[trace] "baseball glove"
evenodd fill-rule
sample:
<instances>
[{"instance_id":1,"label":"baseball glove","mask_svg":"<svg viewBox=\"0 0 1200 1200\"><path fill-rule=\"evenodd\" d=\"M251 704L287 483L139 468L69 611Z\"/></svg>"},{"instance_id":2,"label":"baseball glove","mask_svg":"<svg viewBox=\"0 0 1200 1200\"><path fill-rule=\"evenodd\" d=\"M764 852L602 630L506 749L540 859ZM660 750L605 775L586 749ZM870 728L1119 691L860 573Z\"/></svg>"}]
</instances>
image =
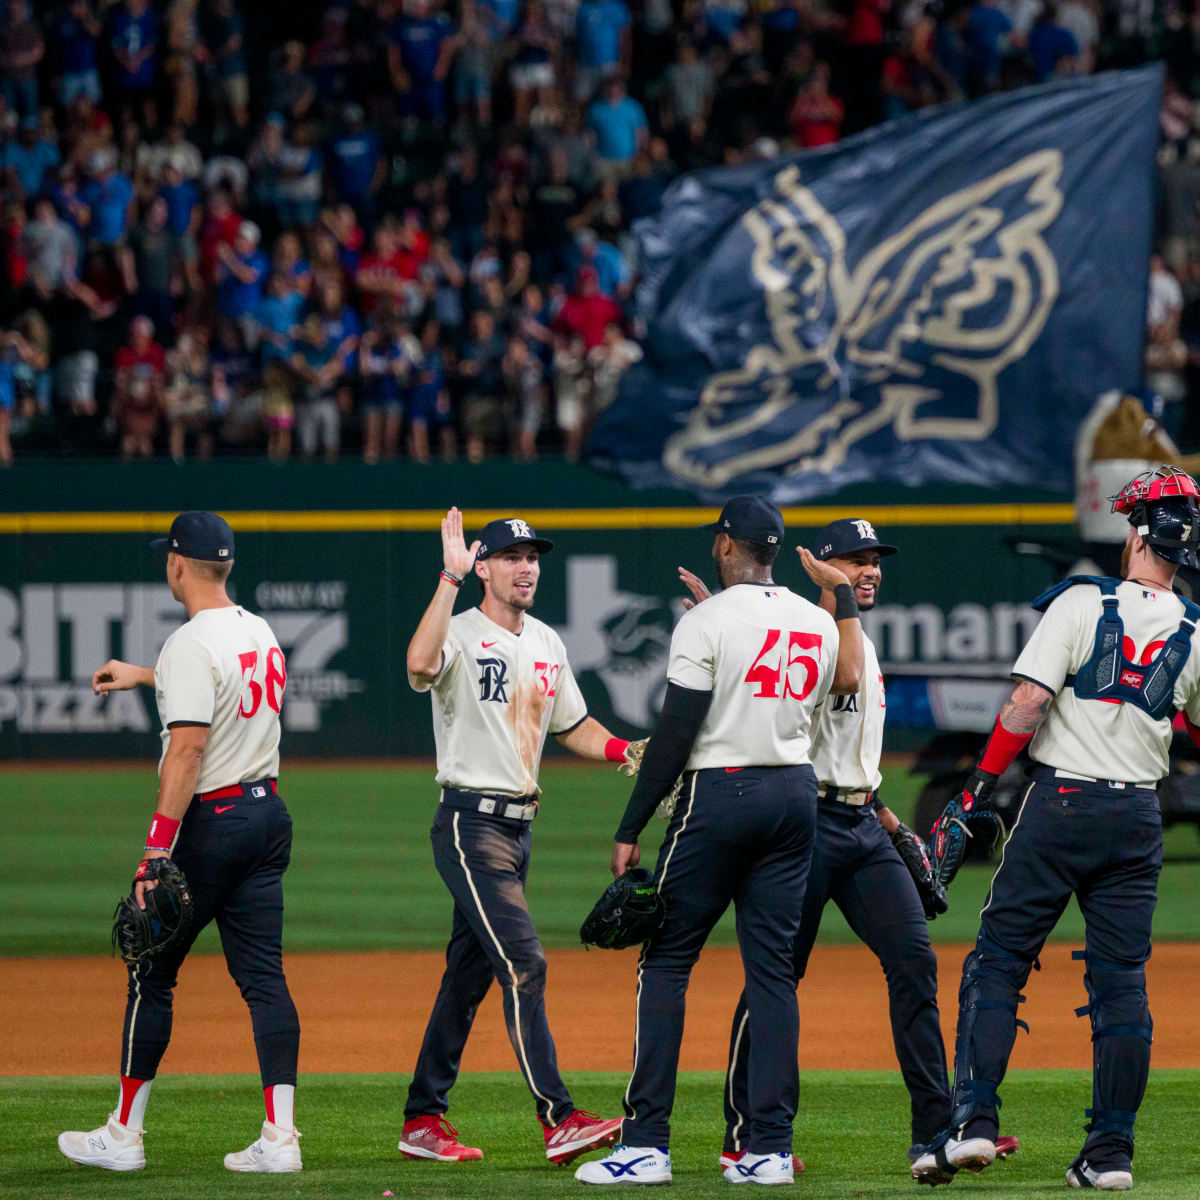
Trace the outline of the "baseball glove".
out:
<instances>
[{"instance_id":1,"label":"baseball glove","mask_svg":"<svg viewBox=\"0 0 1200 1200\"><path fill-rule=\"evenodd\" d=\"M593 944L602 948L621 949L644 943L659 929L666 914L651 872L644 867L635 867L628 870L609 885L581 926L580 937L585 946Z\"/></svg>"},{"instance_id":2,"label":"baseball glove","mask_svg":"<svg viewBox=\"0 0 1200 1200\"><path fill-rule=\"evenodd\" d=\"M619 772L631 778L637 776L650 738L643 738L629 743L624 753L624 761L618 768ZM682 775L676 781L668 795L656 806L656 813L662 819L669 822L673 816L677 803L682 791Z\"/></svg>"},{"instance_id":3,"label":"baseball glove","mask_svg":"<svg viewBox=\"0 0 1200 1200\"><path fill-rule=\"evenodd\" d=\"M140 909L133 894L122 898L115 909L112 942L114 953L118 952L126 963L134 965L176 944L184 937L191 923L193 906L188 883L181 869L169 858L151 858L142 863L134 883L154 880L158 885L144 893L145 909Z\"/></svg>"},{"instance_id":4,"label":"baseball glove","mask_svg":"<svg viewBox=\"0 0 1200 1200\"><path fill-rule=\"evenodd\" d=\"M892 842L913 879L922 903L927 920L932 920L948 910L948 899L945 889L935 876L930 861L925 843L904 823L900 823L895 832L890 835Z\"/></svg>"},{"instance_id":5,"label":"baseball glove","mask_svg":"<svg viewBox=\"0 0 1200 1200\"><path fill-rule=\"evenodd\" d=\"M930 837L933 853L933 867L936 880L943 888L948 887L961 866L966 852L968 838L980 838L977 849L985 857L1004 834L1003 824L998 814L990 807L989 798L999 777L976 768L962 793L949 802L931 829Z\"/></svg>"}]
</instances>

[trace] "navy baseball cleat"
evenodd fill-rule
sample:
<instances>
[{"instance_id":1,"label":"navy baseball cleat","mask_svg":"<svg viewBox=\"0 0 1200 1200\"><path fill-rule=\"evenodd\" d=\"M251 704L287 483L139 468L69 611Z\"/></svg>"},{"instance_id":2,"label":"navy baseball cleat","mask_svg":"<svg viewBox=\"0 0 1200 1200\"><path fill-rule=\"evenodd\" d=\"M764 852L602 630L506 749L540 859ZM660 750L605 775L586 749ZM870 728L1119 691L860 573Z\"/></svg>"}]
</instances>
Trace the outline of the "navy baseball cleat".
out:
<instances>
[{"instance_id":1,"label":"navy baseball cleat","mask_svg":"<svg viewBox=\"0 0 1200 1200\"><path fill-rule=\"evenodd\" d=\"M1066 1181L1071 1187L1079 1189L1086 1188L1111 1191L1130 1190L1133 1184L1131 1165L1128 1160L1106 1166L1094 1167L1081 1155L1071 1166L1066 1173Z\"/></svg>"},{"instance_id":2,"label":"navy baseball cleat","mask_svg":"<svg viewBox=\"0 0 1200 1200\"><path fill-rule=\"evenodd\" d=\"M917 1182L936 1185L950 1182L959 1170L968 1170L974 1173L980 1173L994 1162L996 1155L996 1146L992 1140L982 1137L959 1139L949 1137L935 1145L933 1149L927 1149L911 1166L911 1175Z\"/></svg>"}]
</instances>

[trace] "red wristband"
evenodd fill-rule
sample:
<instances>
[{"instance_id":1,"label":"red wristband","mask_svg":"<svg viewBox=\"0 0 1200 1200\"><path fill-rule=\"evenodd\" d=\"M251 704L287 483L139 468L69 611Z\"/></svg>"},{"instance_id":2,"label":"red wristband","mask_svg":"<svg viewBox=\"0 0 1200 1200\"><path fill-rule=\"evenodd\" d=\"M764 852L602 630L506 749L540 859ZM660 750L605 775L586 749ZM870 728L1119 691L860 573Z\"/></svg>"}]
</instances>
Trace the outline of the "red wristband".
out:
<instances>
[{"instance_id":1,"label":"red wristband","mask_svg":"<svg viewBox=\"0 0 1200 1200\"><path fill-rule=\"evenodd\" d=\"M607 761L614 762L623 762L625 757L625 752L631 742L615 737L611 737L607 742L605 747L604 754Z\"/></svg>"},{"instance_id":2,"label":"red wristband","mask_svg":"<svg viewBox=\"0 0 1200 1200\"><path fill-rule=\"evenodd\" d=\"M146 849L152 849L170 851L174 842L180 823L179 821L168 817L160 812L156 812L151 821L145 844Z\"/></svg>"},{"instance_id":3,"label":"red wristband","mask_svg":"<svg viewBox=\"0 0 1200 1200\"><path fill-rule=\"evenodd\" d=\"M979 764L981 770L997 776L1003 775L1005 771L1021 751L1031 741L1032 733L1020 736L1004 728L998 717Z\"/></svg>"}]
</instances>

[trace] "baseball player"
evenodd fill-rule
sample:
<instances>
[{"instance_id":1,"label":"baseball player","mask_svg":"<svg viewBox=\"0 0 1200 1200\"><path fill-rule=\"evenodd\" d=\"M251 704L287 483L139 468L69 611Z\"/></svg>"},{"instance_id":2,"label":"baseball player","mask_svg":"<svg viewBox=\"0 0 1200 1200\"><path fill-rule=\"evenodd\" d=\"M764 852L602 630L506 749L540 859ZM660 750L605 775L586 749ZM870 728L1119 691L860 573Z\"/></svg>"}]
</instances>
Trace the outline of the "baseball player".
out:
<instances>
[{"instance_id":1,"label":"baseball player","mask_svg":"<svg viewBox=\"0 0 1200 1200\"><path fill-rule=\"evenodd\" d=\"M153 670L113 660L94 673L92 686L97 694L153 685L161 721L163 747L157 805L149 827L139 879L151 859L171 856L187 878L193 902L192 922L181 942L130 967L118 1103L105 1125L89 1132L65 1132L57 1138L61 1152L76 1163L123 1171L144 1168L142 1124L150 1089L171 1034L172 996L179 968L196 936L215 918L228 967L250 1010L266 1108L261 1136L245 1150L224 1156L225 1168L241 1172L296 1172L303 1166L293 1117L300 1026L281 965L283 904L282 879L290 858L293 825L275 784L279 766L280 710L287 676L284 657L268 623L235 604L225 592L234 559L234 534L223 518L211 512L186 512L174 519L167 537L151 544L166 553L166 579L174 598L184 606L189 620L167 638ZM144 891L155 883L137 882L134 896L144 909Z\"/></svg>"},{"instance_id":2,"label":"baseball player","mask_svg":"<svg viewBox=\"0 0 1200 1200\"><path fill-rule=\"evenodd\" d=\"M544 1003L546 960L523 893L530 860L531 825L539 806L538 767L548 732L581 758L622 762L628 745L590 717L557 633L530 615L540 573L540 557L553 546L518 517L491 521L469 549L464 542L461 512L453 507L442 522L443 568L433 597L407 649L410 686L432 694L440 801L431 834L435 864L455 903L445 971L422 1042L407 1101L400 1150L405 1157L450 1161L480 1160L483 1151L462 1144L445 1117L449 1096L478 1005L495 979L501 987L508 1034L543 1128L546 1158L567 1164L589 1150L611 1144L619 1131L620 1118L604 1120L576 1108L558 1070ZM483 591L480 605L452 617L459 589L472 567Z\"/></svg>"},{"instance_id":3,"label":"baseball player","mask_svg":"<svg viewBox=\"0 0 1200 1200\"><path fill-rule=\"evenodd\" d=\"M873 950L885 972L894 1045L911 1101L912 1140L908 1158L914 1161L949 1118L950 1095L937 1001L937 965L925 920L946 907L936 894L927 858L921 870L925 899L897 847L908 840L924 859L923 845L877 797L882 777L879 769L886 705L883 679L873 643L863 631L863 668L857 690L851 695L830 695L818 709L812 735L812 763L818 782L817 833L799 933L794 948L794 976L797 982L804 976L825 907L832 899L856 934ZM896 553L896 547L880 543L870 521L847 517L829 524L817 533L812 555L840 573L828 580L819 598L822 609L836 615L838 602L833 588L841 579L852 588L859 612L874 608L882 582L881 557ZM751 1055L750 1024L743 992L733 1019L725 1100L726 1132L720 1163L724 1169L744 1157L748 1107L748 1067ZM680 571L697 601L706 597L704 586L690 572ZM1004 1153L1011 1153L1015 1139L1005 1139Z\"/></svg>"},{"instance_id":4,"label":"baseball player","mask_svg":"<svg viewBox=\"0 0 1200 1200\"><path fill-rule=\"evenodd\" d=\"M733 901L747 984L751 1038L745 1155L724 1172L729 1182L790 1183L793 1177L792 1128L798 1098L798 1016L791 948L799 931L815 830L816 779L807 754L814 713L833 685L840 635L833 616L772 581L771 568L784 538L780 510L759 497L737 497L727 502L714 526L713 558L723 591L684 614L672 634L664 704L616 837L610 864L615 877L640 862L639 835L682 771L684 785L658 858L656 878L666 911L664 923L639 958L633 1074L625 1094L621 1144L606 1158L581 1165L575 1177L588 1184L657 1184L671 1181L670 1126L689 974L713 925Z\"/></svg>"},{"instance_id":5,"label":"baseball player","mask_svg":"<svg viewBox=\"0 0 1200 1200\"><path fill-rule=\"evenodd\" d=\"M1121 579L1073 576L1034 601L1045 615L1013 667L1016 686L999 715L979 765L959 801L950 804L935 827L934 850L941 874L950 878L961 860L963 826L985 808L997 778L1028 744L1033 774L991 885L975 947L963 962L951 1122L912 1166L914 1178L934 1181L961 1168L982 1171L994 1160L1000 1085L1015 1040L1021 992L1047 936L1074 893L1086 924L1085 975L1093 1037L1093 1093L1086 1142L1065 1176L1072 1187L1122 1191L1131 1188L1135 1119L1147 1084L1152 1026L1144 976L1162 859L1161 820L1155 788L1167 771L1172 716L1181 709L1193 739L1200 743L1200 660L1195 629L1200 607L1173 594L1172 585L1178 566L1196 567L1200 532L1200 493L1193 478L1176 468L1161 468L1134 478L1114 500L1114 510L1126 514L1130 524L1122 556Z\"/></svg>"}]
</instances>

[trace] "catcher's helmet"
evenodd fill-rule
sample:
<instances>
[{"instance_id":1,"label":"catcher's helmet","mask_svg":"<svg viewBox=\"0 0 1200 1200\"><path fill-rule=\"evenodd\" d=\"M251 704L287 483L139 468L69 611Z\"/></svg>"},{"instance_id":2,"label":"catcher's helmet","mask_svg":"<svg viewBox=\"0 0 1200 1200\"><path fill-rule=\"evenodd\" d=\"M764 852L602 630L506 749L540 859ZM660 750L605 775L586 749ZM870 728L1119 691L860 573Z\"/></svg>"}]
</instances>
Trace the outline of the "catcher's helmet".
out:
<instances>
[{"instance_id":1,"label":"catcher's helmet","mask_svg":"<svg viewBox=\"0 0 1200 1200\"><path fill-rule=\"evenodd\" d=\"M1112 499L1113 511L1125 514L1138 534L1146 538L1154 552L1177 566L1200 567L1200 490L1192 476L1175 466L1164 466L1138 475Z\"/></svg>"}]
</instances>

